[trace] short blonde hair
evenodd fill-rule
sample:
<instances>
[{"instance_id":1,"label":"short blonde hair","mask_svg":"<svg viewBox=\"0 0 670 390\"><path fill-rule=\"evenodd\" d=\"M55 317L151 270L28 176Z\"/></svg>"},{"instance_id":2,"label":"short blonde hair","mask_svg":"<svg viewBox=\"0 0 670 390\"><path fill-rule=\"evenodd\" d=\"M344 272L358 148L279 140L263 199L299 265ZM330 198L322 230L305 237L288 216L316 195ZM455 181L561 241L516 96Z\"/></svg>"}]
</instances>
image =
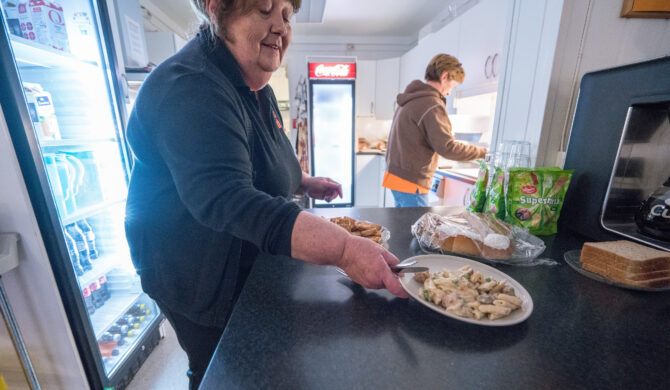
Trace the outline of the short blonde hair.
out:
<instances>
[{"instance_id":1,"label":"short blonde hair","mask_svg":"<svg viewBox=\"0 0 670 390\"><path fill-rule=\"evenodd\" d=\"M446 54L441 53L433 57L426 68L425 77L426 81L439 81L444 72L448 72L448 76L449 80L455 80L460 83L462 83L465 77L465 73L462 65L456 57Z\"/></svg>"},{"instance_id":2,"label":"short blonde hair","mask_svg":"<svg viewBox=\"0 0 670 390\"><path fill-rule=\"evenodd\" d=\"M201 28L210 28L214 35L225 37L226 33L225 24L232 17L244 15L252 11L258 5L258 0L220 0L215 12L215 20L210 20L206 7L207 0L191 0L191 5L199 19L201 23ZM288 0L293 7L294 13L298 11L301 6L302 0Z\"/></svg>"}]
</instances>

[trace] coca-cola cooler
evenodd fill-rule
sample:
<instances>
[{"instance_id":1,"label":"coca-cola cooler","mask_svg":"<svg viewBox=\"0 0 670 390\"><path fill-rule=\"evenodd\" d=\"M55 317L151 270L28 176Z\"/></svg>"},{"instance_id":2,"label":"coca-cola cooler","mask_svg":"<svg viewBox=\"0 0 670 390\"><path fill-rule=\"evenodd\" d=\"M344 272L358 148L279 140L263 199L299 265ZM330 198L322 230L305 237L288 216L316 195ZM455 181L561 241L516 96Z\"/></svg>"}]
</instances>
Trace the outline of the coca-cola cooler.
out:
<instances>
[{"instance_id":1,"label":"coca-cola cooler","mask_svg":"<svg viewBox=\"0 0 670 390\"><path fill-rule=\"evenodd\" d=\"M310 121L311 172L313 176L329 177L342 185L343 197L334 199L331 203L321 200L314 200L313 207L351 207L354 203L355 138L354 127L355 88L356 68L355 62L308 62L309 73Z\"/></svg>"},{"instance_id":2,"label":"coca-cola cooler","mask_svg":"<svg viewBox=\"0 0 670 390\"><path fill-rule=\"evenodd\" d=\"M55 333L60 328L71 330L75 350L90 388L123 388L159 340L158 322L162 317L155 303L142 291L139 278L131 261L124 231L124 214L131 159L123 135L125 114L118 81L110 26L105 1L77 0L2 0L0 39L0 103L4 119L0 118L0 130L6 124L10 137L4 146L14 150L29 199L24 202L32 206L39 230L34 235L24 234L21 241L27 246L42 242L58 289L52 293L60 297L67 319L67 327L53 326L48 338L68 340L67 335ZM53 325L61 319L52 318ZM40 305L39 298L33 304Z\"/></svg>"}]
</instances>

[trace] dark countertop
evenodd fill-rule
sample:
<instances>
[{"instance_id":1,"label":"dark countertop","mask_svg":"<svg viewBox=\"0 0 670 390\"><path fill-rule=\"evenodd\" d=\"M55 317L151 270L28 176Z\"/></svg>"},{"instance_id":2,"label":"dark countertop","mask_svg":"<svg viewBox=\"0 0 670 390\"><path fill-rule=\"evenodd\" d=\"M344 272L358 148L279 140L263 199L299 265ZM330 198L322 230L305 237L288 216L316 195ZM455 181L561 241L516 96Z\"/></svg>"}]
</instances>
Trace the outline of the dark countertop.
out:
<instances>
[{"instance_id":1,"label":"dark countertop","mask_svg":"<svg viewBox=\"0 0 670 390\"><path fill-rule=\"evenodd\" d=\"M670 292L646 292L627 290L597 282L577 273L561 260L564 251L580 248L583 240L571 234L560 233L546 238L547 249L543 255L559 261L560 265L531 267L497 266L524 286L534 299L534 311L526 322L508 327L485 327L464 323L438 314L411 299L396 299L386 291L366 290L354 284L329 266L316 266L285 257L260 256L254 266L207 371L201 389L239 388L252 389L469 389L478 388L525 389L670 389ZM401 259L422 253L410 234L410 226L429 208L353 208L349 209L315 209L310 212L328 217L345 215L382 224L392 232L388 248Z\"/></svg>"}]
</instances>

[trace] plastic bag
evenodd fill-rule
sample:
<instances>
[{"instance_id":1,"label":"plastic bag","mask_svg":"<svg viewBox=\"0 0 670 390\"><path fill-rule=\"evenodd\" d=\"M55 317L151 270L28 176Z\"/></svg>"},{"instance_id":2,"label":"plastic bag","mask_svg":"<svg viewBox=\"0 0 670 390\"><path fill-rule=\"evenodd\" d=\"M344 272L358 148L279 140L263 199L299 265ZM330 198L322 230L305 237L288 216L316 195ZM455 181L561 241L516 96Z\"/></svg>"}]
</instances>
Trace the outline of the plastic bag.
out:
<instances>
[{"instance_id":1,"label":"plastic bag","mask_svg":"<svg viewBox=\"0 0 670 390\"><path fill-rule=\"evenodd\" d=\"M411 231L423 250L429 252L447 253L470 256L481 259L485 259L495 263L500 263L514 265L553 265L558 264L551 259L537 259L547 248L541 239L531 234L525 229L505 223L489 214L464 211L459 213L444 216L430 212L423 215L412 225Z\"/></svg>"},{"instance_id":2,"label":"plastic bag","mask_svg":"<svg viewBox=\"0 0 670 390\"><path fill-rule=\"evenodd\" d=\"M490 184L487 191L486 200L483 211L492 214L499 219L503 220L505 217L505 171L501 168L495 167L492 174L489 175Z\"/></svg>"},{"instance_id":3,"label":"plastic bag","mask_svg":"<svg viewBox=\"0 0 670 390\"><path fill-rule=\"evenodd\" d=\"M488 168L486 164L483 160L478 160L480 167L478 174L478 177L475 183L473 191L470 194L470 201L467 207L467 210L473 212L483 212L484 206L486 199L486 189L487 187L489 174L488 173Z\"/></svg>"},{"instance_id":4,"label":"plastic bag","mask_svg":"<svg viewBox=\"0 0 670 390\"><path fill-rule=\"evenodd\" d=\"M526 228L533 234L542 235L549 235L557 232L557 223L566 193L572 174L573 170L562 170L556 167L550 168L509 168L509 181L506 198L507 215L505 219L508 223Z\"/></svg>"}]
</instances>

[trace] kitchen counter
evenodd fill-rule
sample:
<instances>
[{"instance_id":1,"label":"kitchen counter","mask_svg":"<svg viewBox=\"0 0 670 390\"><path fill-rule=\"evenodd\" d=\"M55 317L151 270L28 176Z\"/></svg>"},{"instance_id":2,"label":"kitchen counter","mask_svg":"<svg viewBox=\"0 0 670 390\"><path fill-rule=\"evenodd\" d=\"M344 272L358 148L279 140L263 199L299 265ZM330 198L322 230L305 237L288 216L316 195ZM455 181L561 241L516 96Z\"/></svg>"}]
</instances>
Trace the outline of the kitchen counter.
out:
<instances>
[{"instance_id":1,"label":"kitchen counter","mask_svg":"<svg viewBox=\"0 0 670 390\"><path fill-rule=\"evenodd\" d=\"M656 293L627 290L600 283L578 274L561 260L564 251L580 248L583 240L567 232L545 238L548 247L543 256L557 260L560 265L528 267L496 266L525 286L534 300L534 311L526 322L511 327L487 327L468 324L438 314L411 299L398 299L385 291L364 289L342 276L332 266L316 266L285 257L259 256L236 305L203 381L201 389L239 388L254 389L443 389L447 388L560 389L630 388L639 389L670 388L670 292ZM428 208L353 208L349 209L313 209L314 214L328 217L345 215L382 224L390 230L389 250L401 259L422 253L410 234L410 227Z\"/></svg>"}]
</instances>

